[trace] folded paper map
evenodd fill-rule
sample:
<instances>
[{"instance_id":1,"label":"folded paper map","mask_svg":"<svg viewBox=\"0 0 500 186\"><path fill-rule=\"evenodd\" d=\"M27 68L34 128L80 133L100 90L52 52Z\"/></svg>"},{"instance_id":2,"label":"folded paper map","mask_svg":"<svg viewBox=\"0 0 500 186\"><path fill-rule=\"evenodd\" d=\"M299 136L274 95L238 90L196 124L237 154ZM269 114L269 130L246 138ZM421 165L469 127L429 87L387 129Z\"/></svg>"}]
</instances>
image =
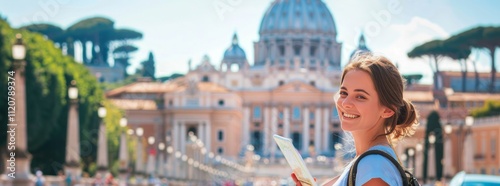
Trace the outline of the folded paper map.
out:
<instances>
[{"instance_id":1,"label":"folded paper map","mask_svg":"<svg viewBox=\"0 0 500 186\"><path fill-rule=\"evenodd\" d=\"M317 186L317 185L314 180L314 179L308 170L302 157L298 151L297 151L293 145L292 141L290 138L286 138L275 134L273 136L275 140L283 154L285 158L295 174L297 178L302 184L303 185L313 186Z\"/></svg>"}]
</instances>

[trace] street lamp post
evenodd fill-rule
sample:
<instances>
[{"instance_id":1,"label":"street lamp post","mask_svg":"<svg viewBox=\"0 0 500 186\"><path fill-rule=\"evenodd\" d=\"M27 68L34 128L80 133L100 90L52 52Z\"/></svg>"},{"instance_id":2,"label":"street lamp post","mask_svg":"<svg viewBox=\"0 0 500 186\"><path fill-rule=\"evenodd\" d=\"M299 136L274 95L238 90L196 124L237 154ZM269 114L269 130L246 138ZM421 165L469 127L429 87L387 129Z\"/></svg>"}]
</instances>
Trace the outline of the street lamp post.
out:
<instances>
[{"instance_id":1,"label":"street lamp post","mask_svg":"<svg viewBox=\"0 0 500 186\"><path fill-rule=\"evenodd\" d=\"M165 147L165 143L161 142L158 145L159 152L158 153L158 165L157 174L160 179L166 178L165 177L165 160L164 155Z\"/></svg>"},{"instance_id":2,"label":"street lamp post","mask_svg":"<svg viewBox=\"0 0 500 186\"><path fill-rule=\"evenodd\" d=\"M408 154L409 160L408 167L409 167L414 170L415 170L415 158L414 160L415 150L413 148L409 148L408 150Z\"/></svg>"},{"instance_id":3,"label":"street lamp post","mask_svg":"<svg viewBox=\"0 0 500 186\"><path fill-rule=\"evenodd\" d=\"M98 138L98 155L97 164L98 174L100 174L103 178L105 177L108 170L107 143L106 132L106 128L105 124L104 119L107 113L106 109L102 103L101 103L98 109L98 115L101 121L100 122L100 126Z\"/></svg>"},{"instance_id":4,"label":"street lamp post","mask_svg":"<svg viewBox=\"0 0 500 186\"><path fill-rule=\"evenodd\" d=\"M408 167L409 165L408 161L409 161L408 157L406 153L404 153L400 155L401 160L403 164L403 167Z\"/></svg>"},{"instance_id":5,"label":"street lamp post","mask_svg":"<svg viewBox=\"0 0 500 186\"><path fill-rule=\"evenodd\" d=\"M9 99L12 95L14 105L8 105L15 109L14 113L9 112L7 127L7 131L15 131L13 132L8 132L7 139L8 151L9 149L6 168L7 181L6 185L28 185L34 182L32 180L33 176L30 172L30 166L31 156L28 151L27 144L27 130L26 91L25 68L26 64L25 60L26 52L26 48L22 40L22 35L18 33L16 36L16 43L12 46L13 66L13 74L9 73L9 77L14 76L13 78L9 78L9 86L11 86L15 89L9 91ZM13 95L10 94L12 91Z\"/></svg>"},{"instance_id":6,"label":"street lamp post","mask_svg":"<svg viewBox=\"0 0 500 186\"><path fill-rule=\"evenodd\" d=\"M464 148L462 153L463 155L463 159L462 161L463 165L462 169L468 173L472 173L474 170L474 143L472 135L472 128L471 128L474 122L474 118L471 116L467 116L465 119L466 130L465 137L465 141Z\"/></svg>"},{"instance_id":7,"label":"street lamp post","mask_svg":"<svg viewBox=\"0 0 500 186\"><path fill-rule=\"evenodd\" d=\"M452 151L451 134L453 129L451 124L449 123L445 125L444 130L446 135L445 136L445 152L444 157L445 155L444 162L443 162L445 166L444 171L444 176L446 179L450 179L454 173L455 172L454 167L452 164Z\"/></svg>"},{"instance_id":8,"label":"street lamp post","mask_svg":"<svg viewBox=\"0 0 500 186\"><path fill-rule=\"evenodd\" d=\"M423 176L423 155L422 151L423 149L423 145L421 143L417 143L415 148L416 152L416 158L415 174L416 178L422 180Z\"/></svg>"},{"instance_id":9,"label":"street lamp post","mask_svg":"<svg viewBox=\"0 0 500 186\"><path fill-rule=\"evenodd\" d=\"M66 160L65 171L66 175L70 176L74 178L75 182L78 182L81 176L80 153L79 125L78 106L78 89L76 86L76 81L72 79L70 86L68 90L68 96L70 99L70 107L68 119L67 135L66 152Z\"/></svg>"},{"instance_id":10,"label":"street lamp post","mask_svg":"<svg viewBox=\"0 0 500 186\"><path fill-rule=\"evenodd\" d=\"M167 134L166 139L166 152L167 150L166 157L166 174L165 174L167 179L170 179L172 175L172 173L171 173L173 169L172 165L173 161L172 159L174 150L172 146L171 145L171 139L170 135Z\"/></svg>"},{"instance_id":11,"label":"street lamp post","mask_svg":"<svg viewBox=\"0 0 500 186\"><path fill-rule=\"evenodd\" d=\"M148 137L148 143L150 147L148 153L147 165L146 172L148 177L150 177L154 178L155 170L155 164L156 166L155 159L155 146L154 148L155 139L153 136L149 136L151 137Z\"/></svg>"},{"instance_id":12,"label":"street lamp post","mask_svg":"<svg viewBox=\"0 0 500 186\"><path fill-rule=\"evenodd\" d=\"M430 183L432 183L435 181L436 177L436 162L435 147L434 145L436 141L436 137L434 133L431 133L428 138L430 146L429 145L428 156L428 175Z\"/></svg>"},{"instance_id":13,"label":"street lamp post","mask_svg":"<svg viewBox=\"0 0 500 186\"><path fill-rule=\"evenodd\" d=\"M119 174L122 184L126 185L127 181L128 167L128 151L126 139L125 129L127 125L127 119L124 117L120 119L120 125L123 129L121 134L120 141L119 161Z\"/></svg>"},{"instance_id":14,"label":"street lamp post","mask_svg":"<svg viewBox=\"0 0 500 186\"><path fill-rule=\"evenodd\" d=\"M143 155L143 151L142 136L144 131L143 130L140 126L136 129L137 139L136 158L135 171L136 183L138 184L142 184L143 179L144 175Z\"/></svg>"}]
</instances>

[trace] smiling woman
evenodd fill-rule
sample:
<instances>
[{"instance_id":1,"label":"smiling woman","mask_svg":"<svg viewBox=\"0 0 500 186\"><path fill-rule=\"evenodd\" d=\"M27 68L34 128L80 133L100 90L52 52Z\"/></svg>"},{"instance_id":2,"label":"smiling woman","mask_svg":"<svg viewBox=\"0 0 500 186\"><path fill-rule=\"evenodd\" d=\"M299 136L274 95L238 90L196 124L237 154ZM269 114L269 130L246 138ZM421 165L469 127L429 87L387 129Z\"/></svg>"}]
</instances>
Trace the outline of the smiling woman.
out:
<instances>
[{"instance_id":1,"label":"smiling woman","mask_svg":"<svg viewBox=\"0 0 500 186\"><path fill-rule=\"evenodd\" d=\"M418 124L418 116L413 104L403 98L404 80L398 70L391 61L384 57L367 53L363 53L354 57L344 69L341 78L340 90L334 98L343 130L352 133L356 150L356 159L348 164L341 175L322 185L381 185L415 185L417 180L409 180L400 164L391 142L413 134Z\"/></svg>"}]
</instances>

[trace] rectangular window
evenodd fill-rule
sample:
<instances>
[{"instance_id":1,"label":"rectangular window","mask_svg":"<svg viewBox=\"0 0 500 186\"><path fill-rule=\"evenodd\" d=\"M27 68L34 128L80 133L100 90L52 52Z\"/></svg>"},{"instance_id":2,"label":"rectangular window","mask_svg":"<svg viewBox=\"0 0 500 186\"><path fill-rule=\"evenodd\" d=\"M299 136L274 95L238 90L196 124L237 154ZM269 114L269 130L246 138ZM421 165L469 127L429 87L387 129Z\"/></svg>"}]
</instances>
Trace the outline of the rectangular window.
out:
<instances>
[{"instance_id":1,"label":"rectangular window","mask_svg":"<svg viewBox=\"0 0 500 186\"><path fill-rule=\"evenodd\" d=\"M219 147L218 150L218 154L223 154L224 151L222 147Z\"/></svg>"},{"instance_id":2,"label":"rectangular window","mask_svg":"<svg viewBox=\"0 0 500 186\"><path fill-rule=\"evenodd\" d=\"M293 108L293 112L292 119L296 120L300 120L301 116L300 109L300 107L296 106L294 107Z\"/></svg>"},{"instance_id":3,"label":"rectangular window","mask_svg":"<svg viewBox=\"0 0 500 186\"><path fill-rule=\"evenodd\" d=\"M258 119L262 118L261 117L261 107L259 106L255 106L253 110L253 118Z\"/></svg>"},{"instance_id":4,"label":"rectangular window","mask_svg":"<svg viewBox=\"0 0 500 186\"><path fill-rule=\"evenodd\" d=\"M281 110L278 114L279 119L284 119L284 115L282 111Z\"/></svg>"},{"instance_id":5,"label":"rectangular window","mask_svg":"<svg viewBox=\"0 0 500 186\"><path fill-rule=\"evenodd\" d=\"M218 133L218 139L219 141L223 141L224 139L224 132L221 130L219 130Z\"/></svg>"},{"instance_id":6,"label":"rectangular window","mask_svg":"<svg viewBox=\"0 0 500 186\"><path fill-rule=\"evenodd\" d=\"M218 105L220 106L224 106L224 99L223 101L222 99L218 101Z\"/></svg>"},{"instance_id":7,"label":"rectangular window","mask_svg":"<svg viewBox=\"0 0 500 186\"><path fill-rule=\"evenodd\" d=\"M284 56L285 54L285 47L283 45L279 46L279 48L280 56Z\"/></svg>"},{"instance_id":8,"label":"rectangular window","mask_svg":"<svg viewBox=\"0 0 500 186\"><path fill-rule=\"evenodd\" d=\"M314 111L311 111L309 114L309 118L310 120L314 120L315 119L315 115Z\"/></svg>"},{"instance_id":9,"label":"rectangular window","mask_svg":"<svg viewBox=\"0 0 500 186\"><path fill-rule=\"evenodd\" d=\"M301 55L301 46L299 45L297 45L293 47L294 49L294 54L297 56Z\"/></svg>"},{"instance_id":10,"label":"rectangular window","mask_svg":"<svg viewBox=\"0 0 500 186\"><path fill-rule=\"evenodd\" d=\"M310 49L310 55L311 57L315 57L316 53L316 46L311 46Z\"/></svg>"}]
</instances>

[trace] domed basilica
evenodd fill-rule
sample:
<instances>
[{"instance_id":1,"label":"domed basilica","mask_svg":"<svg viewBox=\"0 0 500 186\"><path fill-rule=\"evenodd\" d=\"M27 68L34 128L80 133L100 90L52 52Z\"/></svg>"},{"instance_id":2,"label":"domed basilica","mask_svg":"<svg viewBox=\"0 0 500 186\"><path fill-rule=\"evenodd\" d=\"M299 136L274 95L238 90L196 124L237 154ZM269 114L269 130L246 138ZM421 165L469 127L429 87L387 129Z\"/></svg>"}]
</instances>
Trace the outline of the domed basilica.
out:
<instances>
[{"instance_id":1,"label":"domed basilica","mask_svg":"<svg viewBox=\"0 0 500 186\"><path fill-rule=\"evenodd\" d=\"M336 40L337 32L334 20L331 13L323 2L318 0L277 0L272 3L262 19L259 31L260 39L254 43L255 60L252 64L247 61L246 52L239 45L236 32L224 54L223 59L218 66L213 65L209 58L205 56L202 63L194 68L190 68L186 76L165 83L149 82L139 82L110 91L107 96L126 111L132 127L144 127L146 134L162 139L168 135L173 149L185 150L185 136L192 132L201 139L211 152L229 157L241 155L248 145L252 145L256 153L265 157L281 155L272 138L273 133L294 139L294 144L304 156L323 154L332 156L334 149L334 143L340 141L340 127L332 96L338 89L341 66L341 52L342 44Z\"/></svg>"},{"instance_id":2,"label":"domed basilica","mask_svg":"<svg viewBox=\"0 0 500 186\"><path fill-rule=\"evenodd\" d=\"M268 9L262 19L259 30L260 39L254 43L254 62L248 62L245 50L240 47L236 32L230 41L220 65L214 65L206 55L200 65L193 67L189 63L189 72L183 77L162 83L156 82L139 82L109 91L107 95L116 105L125 110L131 128L144 127L144 135L156 137L156 142L164 141L176 151L186 153L187 137L190 132L202 141L207 150L222 157L231 158L241 157L249 149L264 158L276 158L283 157L271 135L276 134L291 138L295 146L304 157L314 157L318 155L333 156L335 143L340 142L341 130L332 97L338 89L341 70L341 54L342 44L336 40L337 32L334 18L323 1L317 0L275 0Z\"/></svg>"}]
</instances>

